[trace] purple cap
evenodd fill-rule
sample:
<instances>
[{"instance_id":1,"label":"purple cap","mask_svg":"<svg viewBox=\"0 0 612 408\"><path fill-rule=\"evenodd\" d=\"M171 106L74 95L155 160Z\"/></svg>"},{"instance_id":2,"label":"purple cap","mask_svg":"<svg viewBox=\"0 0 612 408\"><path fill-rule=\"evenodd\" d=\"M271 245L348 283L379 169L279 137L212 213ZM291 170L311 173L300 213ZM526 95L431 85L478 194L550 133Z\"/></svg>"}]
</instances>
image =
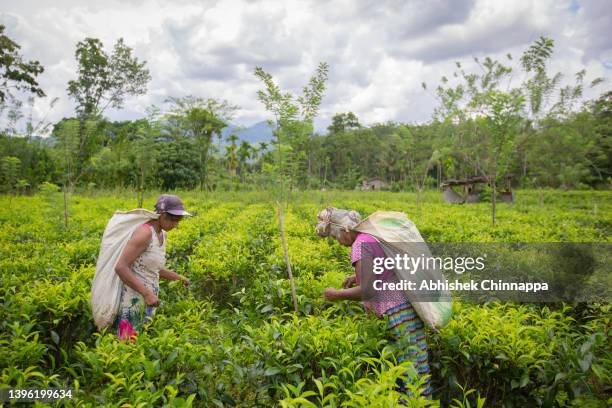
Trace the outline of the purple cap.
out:
<instances>
[{"instance_id":1,"label":"purple cap","mask_svg":"<svg viewBox=\"0 0 612 408\"><path fill-rule=\"evenodd\" d=\"M157 201L155 206L156 212L161 213L166 212L173 215L184 216L190 216L191 214L186 211L184 206L182 202L177 195L172 195L164 194L159 197Z\"/></svg>"}]
</instances>

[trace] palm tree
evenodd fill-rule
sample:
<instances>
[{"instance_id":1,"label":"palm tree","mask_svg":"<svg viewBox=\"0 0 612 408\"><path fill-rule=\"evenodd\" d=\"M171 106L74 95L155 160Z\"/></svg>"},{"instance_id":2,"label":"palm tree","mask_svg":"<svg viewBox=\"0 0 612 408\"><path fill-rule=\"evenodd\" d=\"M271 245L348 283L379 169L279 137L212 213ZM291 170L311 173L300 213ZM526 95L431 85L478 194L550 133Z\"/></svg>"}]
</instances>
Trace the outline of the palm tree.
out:
<instances>
[{"instance_id":1,"label":"palm tree","mask_svg":"<svg viewBox=\"0 0 612 408\"><path fill-rule=\"evenodd\" d=\"M237 146L236 142L238 141L238 137L234 134L230 134L227 138L227 141L230 142L230 146L226 146L226 153L225 157L227 168L229 173L232 177L235 175L237 166Z\"/></svg>"},{"instance_id":2,"label":"palm tree","mask_svg":"<svg viewBox=\"0 0 612 408\"><path fill-rule=\"evenodd\" d=\"M238 150L238 164L239 172L241 176L241 180L244 184L245 180L245 176L248 164L248 160L252 157L253 148L248 141L244 140L243 139Z\"/></svg>"},{"instance_id":3,"label":"palm tree","mask_svg":"<svg viewBox=\"0 0 612 408\"><path fill-rule=\"evenodd\" d=\"M267 152L268 147L268 143L264 142L260 142L259 144L259 148L257 152L259 153L258 161L259 161L260 172L264 171L263 170L263 164L264 158Z\"/></svg>"}]
</instances>

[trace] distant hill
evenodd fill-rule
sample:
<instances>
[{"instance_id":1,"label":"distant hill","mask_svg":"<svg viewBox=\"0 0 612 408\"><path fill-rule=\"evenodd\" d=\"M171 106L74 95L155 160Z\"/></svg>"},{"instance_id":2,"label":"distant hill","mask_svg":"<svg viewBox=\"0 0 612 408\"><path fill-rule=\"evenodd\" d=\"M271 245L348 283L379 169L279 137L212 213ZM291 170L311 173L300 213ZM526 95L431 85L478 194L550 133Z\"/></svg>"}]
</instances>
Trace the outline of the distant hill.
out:
<instances>
[{"instance_id":1,"label":"distant hill","mask_svg":"<svg viewBox=\"0 0 612 408\"><path fill-rule=\"evenodd\" d=\"M261 121L250 126L239 130L237 125L231 124L222 130L223 139L225 144L226 137L233 133L237 135L242 140L246 140L251 144L255 144L259 142L271 143L273 137L272 132L266 121Z\"/></svg>"}]
</instances>

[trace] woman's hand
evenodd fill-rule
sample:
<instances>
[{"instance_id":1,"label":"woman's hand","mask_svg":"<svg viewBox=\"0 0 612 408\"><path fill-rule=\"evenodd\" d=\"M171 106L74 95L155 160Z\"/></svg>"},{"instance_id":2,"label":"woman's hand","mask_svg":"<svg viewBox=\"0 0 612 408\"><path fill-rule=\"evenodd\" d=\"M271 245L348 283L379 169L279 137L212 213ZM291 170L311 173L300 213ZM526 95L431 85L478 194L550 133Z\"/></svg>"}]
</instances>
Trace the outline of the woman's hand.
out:
<instances>
[{"instance_id":1,"label":"woman's hand","mask_svg":"<svg viewBox=\"0 0 612 408\"><path fill-rule=\"evenodd\" d=\"M333 301L338 299L338 290L337 290L334 288L326 288L324 292L324 299L329 301Z\"/></svg>"},{"instance_id":2,"label":"woman's hand","mask_svg":"<svg viewBox=\"0 0 612 408\"><path fill-rule=\"evenodd\" d=\"M349 288L355 285L356 283L356 275L353 275L346 278L343 283L343 288Z\"/></svg>"},{"instance_id":3,"label":"woman's hand","mask_svg":"<svg viewBox=\"0 0 612 408\"><path fill-rule=\"evenodd\" d=\"M190 285L190 280L187 278L179 274L174 271L165 269L160 269L159 273L161 278L172 281L180 280L185 287Z\"/></svg>"},{"instance_id":4,"label":"woman's hand","mask_svg":"<svg viewBox=\"0 0 612 408\"><path fill-rule=\"evenodd\" d=\"M145 300L146 305L155 307L159 306L160 302L159 298L154 293L149 291L144 297L144 302Z\"/></svg>"},{"instance_id":5,"label":"woman's hand","mask_svg":"<svg viewBox=\"0 0 612 408\"><path fill-rule=\"evenodd\" d=\"M350 288L338 290L333 288L329 288L325 289L324 294L324 298L329 301L346 300L353 300L357 301L362 300L361 293L361 286L357 285Z\"/></svg>"}]
</instances>

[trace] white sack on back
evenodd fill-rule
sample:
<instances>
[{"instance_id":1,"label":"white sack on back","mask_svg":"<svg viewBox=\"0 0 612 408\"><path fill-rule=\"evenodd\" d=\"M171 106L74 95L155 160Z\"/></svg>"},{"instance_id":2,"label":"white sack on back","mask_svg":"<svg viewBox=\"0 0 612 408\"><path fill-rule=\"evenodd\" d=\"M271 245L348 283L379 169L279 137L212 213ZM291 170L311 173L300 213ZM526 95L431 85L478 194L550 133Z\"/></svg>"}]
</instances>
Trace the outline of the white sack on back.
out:
<instances>
[{"instance_id":1,"label":"white sack on back","mask_svg":"<svg viewBox=\"0 0 612 408\"><path fill-rule=\"evenodd\" d=\"M118 312L121 292L123 288L123 282L115 271L115 266L127 243L138 226L152 219L157 219L160 215L143 209L136 209L127 212L117 211L108 223L103 235L96 267L96 272L92 282L91 299L92 314L97 328L101 330L113 324Z\"/></svg>"}]
</instances>

